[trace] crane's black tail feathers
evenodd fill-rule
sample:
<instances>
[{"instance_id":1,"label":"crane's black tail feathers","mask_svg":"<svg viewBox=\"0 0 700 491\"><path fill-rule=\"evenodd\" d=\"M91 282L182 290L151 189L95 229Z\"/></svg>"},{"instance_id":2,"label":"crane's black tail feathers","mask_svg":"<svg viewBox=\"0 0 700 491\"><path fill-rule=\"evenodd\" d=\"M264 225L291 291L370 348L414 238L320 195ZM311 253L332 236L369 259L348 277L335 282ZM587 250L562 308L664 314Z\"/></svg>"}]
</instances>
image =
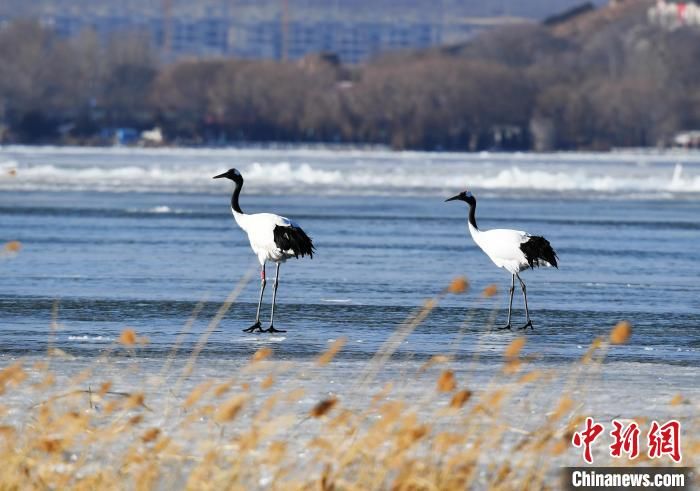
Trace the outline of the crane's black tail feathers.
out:
<instances>
[{"instance_id":1,"label":"crane's black tail feathers","mask_svg":"<svg viewBox=\"0 0 700 491\"><path fill-rule=\"evenodd\" d=\"M276 225L273 231L274 241L278 248L283 251L290 251L297 258L307 255L312 259L315 248L311 239L301 228L293 226L282 226Z\"/></svg>"},{"instance_id":2,"label":"crane's black tail feathers","mask_svg":"<svg viewBox=\"0 0 700 491\"><path fill-rule=\"evenodd\" d=\"M525 256L528 263L531 268L538 266L543 266L550 265L558 268L557 259L557 254L551 246L548 240L540 236L531 236L528 240L522 243L520 247Z\"/></svg>"}]
</instances>

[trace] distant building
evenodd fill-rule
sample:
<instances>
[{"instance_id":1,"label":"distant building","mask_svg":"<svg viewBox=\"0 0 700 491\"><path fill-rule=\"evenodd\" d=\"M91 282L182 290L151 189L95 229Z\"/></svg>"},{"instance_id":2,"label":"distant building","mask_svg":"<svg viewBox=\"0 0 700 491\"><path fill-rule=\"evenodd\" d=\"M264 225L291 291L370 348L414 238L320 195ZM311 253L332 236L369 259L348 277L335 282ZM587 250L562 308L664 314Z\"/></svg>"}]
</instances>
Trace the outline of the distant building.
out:
<instances>
[{"instance_id":1,"label":"distant building","mask_svg":"<svg viewBox=\"0 0 700 491\"><path fill-rule=\"evenodd\" d=\"M678 133L674 136L673 141L673 146L680 148L691 148L695 149L700 148L700 130L695 130L693 131L686 131Z\"/></svg>"},{"instance_id":2,"label":"distant building","mask_svg":"<svg viewBox=\"0 0 700 491\"><path fill-rule=\"evenodd\" d=\"M648 9L648 15L649 21L662 27L669 30L673 30L685 26L693 26L700 29L700 6L694 2L667 2L664 0L657 0L656 4Z\"/></svg>"},{"instance_id":3,"label":"distant building","mask_svg":"<svg viewBox=\"0 0 700 491\"><path fill-rule=\"evenodd\" d=\"M384 52L400 49L416 49L439 45L463 42L482 30L505 24L536 21L579 4L579 0L501 0L494 2L443 0L204 0L195 1L175 0L35 0L3 0L0 4L0 23L18 17L34 17L67 38L89 29L94 30L103 40L136 32L145 33L166 60L188 57L233 56L244 58L283 59L299 59L310 53L335 52L344 63L357 63Z\"/></svg>"}]
</instances>

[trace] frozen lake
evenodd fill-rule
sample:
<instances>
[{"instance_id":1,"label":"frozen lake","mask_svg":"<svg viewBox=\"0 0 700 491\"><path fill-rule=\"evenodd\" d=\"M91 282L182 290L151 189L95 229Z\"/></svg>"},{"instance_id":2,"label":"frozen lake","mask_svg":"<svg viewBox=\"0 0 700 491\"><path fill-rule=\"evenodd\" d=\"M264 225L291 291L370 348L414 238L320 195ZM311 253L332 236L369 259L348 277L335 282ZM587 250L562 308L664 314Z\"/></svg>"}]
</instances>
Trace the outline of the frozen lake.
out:
<instances>
[{"instance_id":1,"label":"frozen lake","mask_svg":"<svg viewBox=\"0 0 700 491\"><path fill-rule=\"evenodd\" d=\"M456 378L477 392L500 374L504 350L519 334L528 337L522 352L533 370L551 373L552 379L531 397L514 397L512 425L525 431L555 405L575 364L597 336L606 336L618 321L627 320L634 326L628 344L610 347L601 370L584 376L586 391L578 387L572 395L584 401L579 410L597 417L690 417L692 405L668 406L675 394L699 401L700 321L700 157L696 155L586 154L433 154L316 150L69 149L10 147L0 149L0 241L20 240L23 248L16 257L0 259L0 369L22 358L27 366L44 359L47 348L60 348L62 355L52 363L69 386L80 371L90 367L92 389L108 378L117 390L134 391L145 383L153 404L167 405L205 379L224 380L239 371L259 348L271 347L274 361L298 366L276 377L287 386L306 386L307 398L299 402L302 413L325 394L337 394L352 407L389 381L399 379L394 396L414 400L434 390L435 373L423 373L418 368L434 355L450 353ZM232 183L210 178L232 166L238 168L246 179L240 203L245 212L272 211L299 221L318 247L313 260L291 260L282 266L275 326L288 332L271 336L240 332L253 323L258 292L257 265L244 233L237 228L228 208ZM466 206L443 200L468 187L478 198L477 218L481 228L516 228L547 237L559 254L560 268L524 272L535 331L493 331L504 322L509 274L497 269L472 242L466 227ZM358 380L382 345L425 299L436 296L459 274L468 277L471 287L465 294L444 296L421 324L398 343L393 357L377 375L377 384L359 385ZM194 374L180 377L182 368L224 300L246 273L252 278L204 344ZM21 422L24 410L41 396L22 393L9 398L10 421ZM322 370L310 361L340 337L348 340L333 362ZM120 333L128 326L149 342L133 352L117 345ZM525 321L519 290L514 299L514 326ZM172 372L160 373L177 341ZM149 416L149 421L165 429L174 422ZM481 291L495 283L499 293L486 299ZM516 420L520 410L532 415L527 424ZM570 448L564 459L575 464L578 452ZM169 389L179 379L178 393Z\"/></svg>"}]
</instances>

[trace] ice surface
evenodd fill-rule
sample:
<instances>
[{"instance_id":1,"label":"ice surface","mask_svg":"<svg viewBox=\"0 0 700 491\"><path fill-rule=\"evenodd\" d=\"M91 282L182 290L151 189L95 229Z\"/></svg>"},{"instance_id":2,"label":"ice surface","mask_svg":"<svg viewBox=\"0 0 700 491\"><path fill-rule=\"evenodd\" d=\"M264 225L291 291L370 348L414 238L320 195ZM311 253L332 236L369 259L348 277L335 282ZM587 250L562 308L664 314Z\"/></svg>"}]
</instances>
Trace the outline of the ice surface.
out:
<instances>
[{"instance_id":1,"label":"ice surface","mask_svg":"<svg viewBox=\"0 0 700 491\"><path fill-rule=\"evenodd\" d=\"M665 198L700 193L700 153L615 153L497 154L439 154L414 152L394 153L383 151L280 150L120 149L6 147L0 150L0 169L15 169L17 175L1 172L0 189L29 190L45 189L126 191L130 190L218 192L222 183L211 181L212 176L229 167L236 166L243 172L248 192L281 193L293 190L298 193L396 195L435 194L468 187L484 192L503 190L578 194L589 193L627 197Z\"/></svg>"}]
</instances>

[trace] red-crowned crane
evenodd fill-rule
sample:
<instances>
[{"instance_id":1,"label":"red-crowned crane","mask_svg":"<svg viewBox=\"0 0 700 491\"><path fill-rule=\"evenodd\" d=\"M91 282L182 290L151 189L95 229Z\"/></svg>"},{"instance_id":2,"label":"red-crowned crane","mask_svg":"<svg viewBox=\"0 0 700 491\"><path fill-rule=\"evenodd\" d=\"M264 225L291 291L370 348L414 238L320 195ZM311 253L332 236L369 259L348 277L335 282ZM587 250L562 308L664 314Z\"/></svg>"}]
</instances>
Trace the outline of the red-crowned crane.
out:
<instances>
[{"instance_id":1,"label":"red-crowned crane","mask_svg":"<svg viewBox=\"0 0 700 491\"><path fill-rule=\"evenodd\" d=\"M475 242L497 266L509 272L512 276L507 324L500 329L511 329L511 311L516 277L518 278L524 297L527 323L519 329L534 328L529 315L526 290L526 285L518 274L527 269L541 266L554 267L558 268L557 261L557 255L547 239L540 236L532 236L526 232L508 229L495 229L483 231L478 228L475 217L476 199L468 190L446 200L446 202L456 200L464 201L469 205L468 226L471 236Z\"/></svg>"},{"instance_id":2,"label":"red-crowned crane","mask_svg":"<svg viewBox=\"0 0 700 491\"><path fill-rule=\"evenodd\" d=\"M239 197L243 184L243 178L239 171L233 168L212 178L228 178L236 184L231 200L231 209L236 222L247 234L252 249L257 256L261 266L261 287L255 322L251 327L244 330L244 332L286 332L274 328L274 316L276 297L279 280L280 265L291 257L299 258L308 255L311 259L315 249L311 239L298 224L284 217L268 213L247 214L242 211L239 204ZM269 328L265 330L261 329L260 316L261 305L266 284L266 276L265 267L267 260L276 263L276 274L274 284L270 323Z\"/></svg>"}]
</instances>

